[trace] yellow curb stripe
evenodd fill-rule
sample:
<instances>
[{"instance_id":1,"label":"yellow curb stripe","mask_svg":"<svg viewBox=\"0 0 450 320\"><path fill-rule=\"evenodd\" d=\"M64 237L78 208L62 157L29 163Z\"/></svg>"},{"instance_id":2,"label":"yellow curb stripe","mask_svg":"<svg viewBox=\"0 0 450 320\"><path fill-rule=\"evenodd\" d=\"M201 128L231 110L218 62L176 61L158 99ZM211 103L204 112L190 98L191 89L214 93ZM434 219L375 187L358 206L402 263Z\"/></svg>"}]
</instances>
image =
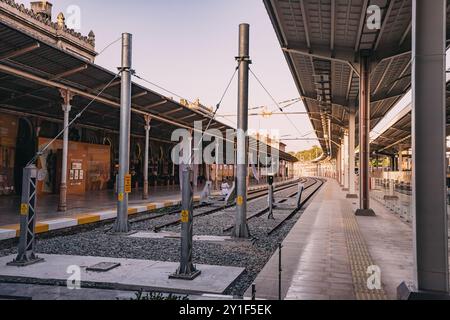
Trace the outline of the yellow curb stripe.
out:
<instances>
[{"instance_id":1,"label":"yellow curb stripe","mask_svg":"<svg viewBox=\"0 0 450 320\"><path fill-rule=\"evenodd\" d=\"M77 225L84 225L101 221L101 213L87 213L73 216L69 216L61 218L61 220L68 219L72 219L77 221ZM43 222L36 222L36 234L40 234L45 233L50 231L50 224ZM0 229L5 230L15 231L16 237L20 237L20 224L10 225L0 226ZM164 208L172 207L178 205L182 202L178 200L170 200L163 203ZM157 203L150 203L146 205L144 203L142 206L147 208L148 211L153 211L157 210ZM127 211L129 215L133 215L138 213L138 208L131 208ZM195 196L193 201L197 202L200 201L200 196ZM57 219L51 221L57 221ZM65 229L64 227L60 229Z\"/></svg>"},{"instance_id":2,"label":"yellow curb stripe","mask_svg":"<svg viewBox=\"0 0 450 320\"><path fill-rule=\"evenodd\" d=\"M135 208L129 208L128 211L128 215L133 215L138 213L138 210Z\"/></svg>"},{"instance_id":3,"label":"yellow curb stripe","mask_svg":"<svg viewBox=\"0 0 450 320\"><path fill-rule=\"evenodd\" d=\"M95 214L87 214L85 215L80 215L75 217L76 220L77 218L78 224L79 225L94 223L100 221L100 216Z\"/></svg>"},{"instance_id":4,"label":"yellow curb stripe","mask_svg":"<svg viewBox=\"0 0 450 320\"><path fill-rule=\"evenodd\" d=\"M49 231L49 225L45 223L37 223L35 227L35 233L38 234L45 233Z\"/></svg>"}]
</instances>

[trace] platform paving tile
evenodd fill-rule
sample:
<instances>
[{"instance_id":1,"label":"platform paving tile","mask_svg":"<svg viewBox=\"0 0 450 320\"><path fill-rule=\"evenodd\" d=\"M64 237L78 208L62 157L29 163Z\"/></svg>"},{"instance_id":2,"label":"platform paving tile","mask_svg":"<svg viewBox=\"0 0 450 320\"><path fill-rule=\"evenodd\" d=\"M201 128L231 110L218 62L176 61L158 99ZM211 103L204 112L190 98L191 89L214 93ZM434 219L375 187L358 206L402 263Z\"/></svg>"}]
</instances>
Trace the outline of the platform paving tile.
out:
<instances>
[{"instance_id":1,"label":"platform paving tile","mask_svg":"<svg viewBox=\"0 0 450 320\"><path fill-rule=\"evenodd\" d=\"M306 299L317 300L342 299L350 300L355 298L353 290L353 279L351 275L350 263L348 257L343 226L343 221L339 211L341 204L339 199L333 199L333 185L328 182L322 193L313 201L320 204L312 211L310 206L305 212L304 217L310 215L315 217L310 219L313 224L309 225L310 233L308 237L308 243L300 256L297 272L286 295L286 299L302 300ZM338 277L334 276L337 274L341 275ZM319 288L321 292L317 292Z\"/></svg>"},{"instance_id":2,"label":"platform paving tile","mask_svg":"<svg viewBox=\"0 0 450 320\"><path fill-rule=\"evenodd\" d=\"M376 211L377 217L357 217L353 214L357 208L357 201L345 199L345 194L335 181L330 180L310 204L283 243L283 271L283 283L290 282L289 288L283 290L284 299L313 300L340 300L356 299L367 300L396 299L397 295L396 291L399 284L404 281L411 282L413 278L413 244L411 223L407 223L402 215L385 207L381 201L372 201L372 208ZM276 298L277 290L278 254L277 252L258 276L255 282L257 286L257 296L268 298ZM369 266L380 266L382 287L378 290L370 290L367 285ZM408 195L400 195L401 200L406 203L410 201Z\"/></svg>"}]
</instances>

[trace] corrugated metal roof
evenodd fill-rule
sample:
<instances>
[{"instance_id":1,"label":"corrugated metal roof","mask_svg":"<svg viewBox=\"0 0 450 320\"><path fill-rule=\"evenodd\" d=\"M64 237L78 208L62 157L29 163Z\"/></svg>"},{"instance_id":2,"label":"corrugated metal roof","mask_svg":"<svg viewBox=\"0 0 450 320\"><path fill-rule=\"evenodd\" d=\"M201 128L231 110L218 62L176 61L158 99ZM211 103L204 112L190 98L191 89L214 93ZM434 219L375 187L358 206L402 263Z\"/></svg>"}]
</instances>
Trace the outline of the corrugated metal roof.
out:
<instances>
[{"instance_id":1,"label":"corrugated metal roof","mask_svg":"<svg viewBox=\"0 0 450 320\"><path fill-rule=\"evenodd\" d=\"M371 49L373 62L371 77L371 127L374 128L378 123L409 89L411 82L411 30L412 4L411 0L264 0L268 12L298 89L310 114L310 119L324 150L336 154L336 147L323 139L328 131L322 120L323 115L331 121L331 132L334 141L338 143L348 122L348 110L358 105L359 85L358 69L359 51ZM377 5L381 10L382 21L380 30L369 30L365 22L367 13L367 8L371 5ZM450 35L450 17L448 9L447 34Z\"/></svg>"}]
</instances>

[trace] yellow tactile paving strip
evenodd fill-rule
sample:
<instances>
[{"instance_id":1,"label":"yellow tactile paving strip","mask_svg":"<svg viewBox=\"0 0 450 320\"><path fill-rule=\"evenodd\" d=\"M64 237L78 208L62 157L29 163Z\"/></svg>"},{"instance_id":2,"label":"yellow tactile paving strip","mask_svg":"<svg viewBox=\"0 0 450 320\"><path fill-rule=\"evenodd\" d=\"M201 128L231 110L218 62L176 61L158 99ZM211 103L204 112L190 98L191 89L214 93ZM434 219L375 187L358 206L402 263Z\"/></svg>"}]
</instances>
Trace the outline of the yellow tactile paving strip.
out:
<instances>
[{"instance_id":1,"label":"yellow tactile paving strip","mask_svg":"<svg viewBox=\"0 0 450 320\"><path fill-rule=\"evenodd\" d=\"M343 215L345 235L347 250L350 262L352 272L354 292L357 300L387 300L387 296L383 288L379 290L374 289L374 290L369 289L367 283L370 274L367 273L369 267L374 265L373 261L371 257L364 239L355 216L351 210L343 210Z\"/></svg>"}]
</instances>

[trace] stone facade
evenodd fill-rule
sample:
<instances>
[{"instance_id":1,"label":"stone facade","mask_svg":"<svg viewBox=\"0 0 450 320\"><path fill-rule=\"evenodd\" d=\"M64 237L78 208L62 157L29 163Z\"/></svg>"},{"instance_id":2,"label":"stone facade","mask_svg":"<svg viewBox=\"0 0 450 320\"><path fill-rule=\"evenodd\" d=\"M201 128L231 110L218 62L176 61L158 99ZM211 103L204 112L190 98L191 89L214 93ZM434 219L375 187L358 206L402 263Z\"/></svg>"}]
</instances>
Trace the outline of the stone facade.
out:
<instances>
[{"instance_id":1,"label":"stone facade","mask_svg":"<svg viewBox=\"0 0 450 320\"><path fill-rule=\"evenodd\" d=\"M56 22L52 22L52 13L51 15L52 5L47 1L40 1L32 2L31 6L33 9L26 8L23 4L19 4L12 0L0 0L0 21L5 24L13 28L30 35L45 43L62 49L70 53L85 59L93 63L97 54L95 51L95 34L91 31L88 36L84 36L80 33L68 28L65 23L65 19L62 13L59 14Z\"/></svg>"}]
</instances>

